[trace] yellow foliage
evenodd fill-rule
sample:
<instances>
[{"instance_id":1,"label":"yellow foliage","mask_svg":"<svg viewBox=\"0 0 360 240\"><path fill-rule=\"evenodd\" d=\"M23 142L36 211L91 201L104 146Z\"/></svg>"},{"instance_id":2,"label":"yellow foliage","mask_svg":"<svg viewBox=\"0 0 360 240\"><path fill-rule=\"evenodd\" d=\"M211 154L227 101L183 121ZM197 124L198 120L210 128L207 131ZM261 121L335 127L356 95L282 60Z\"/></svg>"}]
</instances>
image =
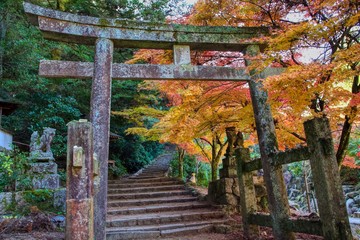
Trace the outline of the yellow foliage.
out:
<instances>
[{"instance_id":1,"label":"yellow foliage","mask_svg":"<svg viewBox=\"0 0 360 240\"><path fill-rule=\"evenodd\" d=\"M335 0L309 1L307 7L298 1L285 2L281 1L251 0L247 1L233 0L198 0L189 19L189 23L197 25L230 26L272 26L272 35L268 38L256 39L269 42L265 53L251 59L254 64L248 67L248 72L258 71L270 66L287 66L286 71L281 75L267 78L264 82L264 87L268 92L280 148L293 147L304 142L303 122L312 117L325 114L329 117L333 128L343 121L346 115L353 114L351 110L360 100L359 94L351 92L355 77L360 76L360 44L350 38L359 30L358 24L360 15L353 6L354 2L350 0L339 1ZM150 86L159 88L169 100L171 108L165 115L158 115L160 121L154 125L152 134L163 141L186 146L190 151L200 153L205 151L209 156L210 146L201 148L194 143L194 139L214 139L215 133L223 138L226 127L233 126L249 135L249 140L245 141L246 146L257 141L253 113L248 86L242 83L228 82L165 81L160 83L151 83ZM134 58L129 63L146 62L160 64L172 64L172 52L159 50L139 50ZM317 55L313 61L300 59L304 49L327 49ZM312 101L317 97L324 102L324 111L320 114L311 108ZM149 136L151 130L134 129L130 131ZM351 118L359 122L359 113ZM301 14L296 18L292 17L295 13ZM195 64L201 64L205 62L199 61Z\"/></svg>"}]
</instances>

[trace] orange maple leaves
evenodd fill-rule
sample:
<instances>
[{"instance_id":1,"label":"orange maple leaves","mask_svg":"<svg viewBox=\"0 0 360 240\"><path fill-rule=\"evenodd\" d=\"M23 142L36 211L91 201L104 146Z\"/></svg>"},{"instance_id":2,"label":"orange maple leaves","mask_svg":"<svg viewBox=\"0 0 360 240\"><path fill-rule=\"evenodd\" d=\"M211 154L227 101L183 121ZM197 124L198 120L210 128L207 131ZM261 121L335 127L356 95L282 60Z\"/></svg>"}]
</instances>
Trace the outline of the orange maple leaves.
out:
<instances>
[{"instance_id":1,"label":"orange maple leaves","mask_svg":"<svg viewBox=\"0 0 360 240\"><path fill-rule=\"evenodd\" d=\"M360 123L358 111L353 111L360 105L359 84L355 80L360 74L360 45L358 41L358 25L359 13L355 10L360 7L353 1L307 1L306 5L302 2L267 1L263 0L233 1L227 0L217 1L199 0L190 16L184 20L191 24L202 25L256 26L264 25L272 27L272 36L262 39L268 41L268 47L265 53L256 59L256 65L250 66L250 70L256 68L264 68L268 66L284 66L288 69L279 76L267 78L264 85L268 92L280 144L282 148L291 147L304 142L303 121L319 114L326 114L331 120L334 129L345 121L351 112L351 122ZM249 139L255 140L254 132L255 127L248 88L246 84L230 82L195 82L165 81L152 83L168 98L171 108L155 127L163 129L163 140L170 141L189 146L194 138L206 137L216 133L224 133L227 126L234 126L249 135ZM240 53L198 52L192 52L192 64L197 65L204 64L237 67L244 65L244 56ZM140 50L131 62L140 61L159 64L172 64L172 51ZM321 113L316 112L311 105L316 97L324 105ZM345 158L344 164L350 164L350 158ZM305 57L312 49L316 50L309 56Z\"/></svg>"}]
</instances>

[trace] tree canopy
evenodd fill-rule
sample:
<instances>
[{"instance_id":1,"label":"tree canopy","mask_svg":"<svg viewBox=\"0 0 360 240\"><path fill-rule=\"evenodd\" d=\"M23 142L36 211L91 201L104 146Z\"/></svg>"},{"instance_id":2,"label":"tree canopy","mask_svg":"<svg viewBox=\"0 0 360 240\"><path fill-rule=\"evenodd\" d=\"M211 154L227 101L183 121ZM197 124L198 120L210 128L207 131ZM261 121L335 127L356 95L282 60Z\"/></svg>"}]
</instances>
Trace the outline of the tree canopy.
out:
<instances>
[{"instance_id":1,"label":"tree canopy","mask_svg":"<svg viewBox=\"0 0 360 240\"><path fill-rule=\"evenodd\" d=\"M67 123L73 120L81 118L89 118L91 87L91 81L74 79L49 79L38 76L38 69L39 61L43 59L92 62L94 58L94 47L82 45L56 42L45 40L38 29L30 24L23 11L22 0L6 0L0 2L0 45L0 85L1 99L20 103L19 107L12 115L3 117L2 127L13 133L15 142L19 142L26 145L30 140L30 136L33 131L42 131L42 127L51 127L57 130L52 146L57 160L63 160L66 156L66 147ZM170 7L178 0L161 0L146 2L135 0L124 0L120 1L102 0L89 1L79 0L72 1L62 0L34 0L30 2L49 8L84 15L133 19L138 19L150 21L165 21L165 15L174 14ZM124 130L134 124L121 117L112 117L111 122L111 131L119 136L117 140L111 141L110 157L116 160L117 164L124 165L130 171L136 171L150 161L162 149L160 145L153 142L149 142L138 136L129 136L124 134ZM126 81L114 81L112 87L112 108L119 110L135 107L144 104L154 107L162 102L156 90L138 90L140 82ZM120 63L132 58L134 49L116 49L114 55L114 61Z\"/></svg>"},{"instance_id":2,"label":"tree canopy","mask_svg":"<svg viewBox=\"0 0 360 240\"><path fill-rule=\"evenodd\" d=\"M259 40L267 42L267 48L259 57L250 60L254 63L247 68L259 71L269 66L287 68L284 73L275 77L270 77L265 80L265 87L269 94L269 102L272 108L278 139L282 149L289 148L306 143L302 123L313 116L325 115L330 118L336 142L338 164L342 163L348 150L351 133L355 131L360 120L358 110L360 93L359 39L360 41L359 5L358 1L334 1L330 0L316 1L270 1L262 0L240 1L221 1L199 0L195 5L190 15L181 19L181 23L212 26L269 26L272 34ZM224 135L226 126L234 126L248 134L248 145L256 143L255 126L247 84L228 82L172 82L153 83L169 100L171 108L152 129L140 128L127 130L133 133L140 133L187 147L192 152L208 156L198 144L208 143L210 149L212 136L216 133L219 141ZM244 66L244 61L250 57L234 52L192 52L192 65L211 65L237 67ZM131 62L144 61L157 64L172 63L171 51L139 50ZM348 166L350 161L354 167L356 156L349 154L346 159ZM355 132L353 138L357 138Z\"/></svg>"},{"instance_id":3,"label":"tree canopy","mask_svg":"<svg viewBox=\"0 0 360 240\"><path fill-rule=\"evenodd\" d=\"M248 70L261 70L267 67L287 67L283 74L265 79L265 87L268 92L281 149L294 147L305 142L302 123L307 119L323 114L330 118L337 146L337 158L340 165L345 158L345 165L354 167L359 151L356 147L359 118L358 106L360 101L359 62L360 51L359 42L359 2L354 0L336 1L331 0L311 1L272 0L228 1L199 0L190 13L179 18L169 17L168 22L175 21L182 24L229 26L268 26L271 30L271 36L257 39L268 43L265 51L254 59ZM111 131L121 136L111 147L118 158L129 159L139 163L123 163L133 171L159 150L150 140L174 143L205 160L213 163L215 171L226 146L225 128L231 126L246 134L246 147L256 144L255 126L248 84L236 82L187 82L177 81L149 82L113 81ZM51 80L37 76L39 59L83 61L93 61L95 48L81 45L52 42L43 39L39 31L28 23L22 9L22 0L0 2L0 73L1 81L0 86L1 98L21 102L20 108L15 113L3 120L3 127L14 132L15 141L27 143L31 132L46 126L58 129L54 145L62 146L55 150L57 156L65 156L66 123L73 119L88 118L91 81L62 79ZM154 21L165 21L165 17L180 14L172 10L182 1L174 0L140 1L136 0L98 0L94 1L34 0L31 2L47 7L83 15L124 18ZM168 64L172 62L172 51L155 50L116 49L114 56L114 62ZM191 56L193 65L210 65L234 67L245 67L245 60L250 58L242 53L230 52L192 51ZM142 136L122 134L127 129L127 133L138 134Z\"/></svg>"}]
</instances>

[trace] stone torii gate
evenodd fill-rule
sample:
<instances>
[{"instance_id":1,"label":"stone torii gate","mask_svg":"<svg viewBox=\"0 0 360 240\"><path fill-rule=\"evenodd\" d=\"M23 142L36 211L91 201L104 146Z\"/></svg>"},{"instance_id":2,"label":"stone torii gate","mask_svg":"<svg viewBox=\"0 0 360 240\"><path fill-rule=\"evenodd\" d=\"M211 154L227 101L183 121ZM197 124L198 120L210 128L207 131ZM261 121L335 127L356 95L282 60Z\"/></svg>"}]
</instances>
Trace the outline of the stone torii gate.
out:
<instances>
[{"instance_id":1,"label":"stone torii gate","mask_svg":"<svg viewBox=\"0 0 360 240\"><path fill-rule=\"evenodd\" d=\"M267 103L267 94L262 88L262 81L257 81L267 76L279 74L283 69L267 69L260 73L250 75L243 69L237 69L224 67L192 66L190 60L190 50L231 51L239 51L252 56L256 55L261 51L262 45L256 42L251 42L250 39L268 34L269 30L264 27L206 27L158 24L115 19L105 19L71 14L44 8L28 3L24 3L24 8L29 17L30 21L40 29L46 39L82 44L95 45L95 62L47 61L40 61L39 75L52 78L92 78L91 111L92 130L87 124L82 135L90 135L93 130L93 150L99 161L100 188L94 198L94 217L95 239L100 240L105 239L107 196L108 152L110 115L111 83L112 79L123 80L127 79L156 80L245 81L249 82L261 153L261 159L271 212L270 224L273 228L273 232L276 239L293 239L294 235L289 228L284 227L289 219L289 209L281 167L273 165L274 151L278 151L274 124L269 105ZM137 64L132 65L112 63L113 47L123 48L174 49L174 65L159 65ZM72 161L69 167L81 168L82 164L88 164L87 174L92 174L93 164L93 158L89 151L84 151L80 146L73 146L68 143L68 161ZM91 233L88 237L82 237L66 236L72 239L92 239ZM92 191L90 186L87 195L90 205ZM83 145L88 147L92 151L92 142ZM87 179L87 185L92 185L94 181ZM68 129L77 129L75 125L71 124ZM71 139L77 139L69 131ZM74 173L68 169L68 175ZM91 215L92 211L88 209L87 213ZM83 144L74 140L77 145Z\"/></svg>"}]
</instances>

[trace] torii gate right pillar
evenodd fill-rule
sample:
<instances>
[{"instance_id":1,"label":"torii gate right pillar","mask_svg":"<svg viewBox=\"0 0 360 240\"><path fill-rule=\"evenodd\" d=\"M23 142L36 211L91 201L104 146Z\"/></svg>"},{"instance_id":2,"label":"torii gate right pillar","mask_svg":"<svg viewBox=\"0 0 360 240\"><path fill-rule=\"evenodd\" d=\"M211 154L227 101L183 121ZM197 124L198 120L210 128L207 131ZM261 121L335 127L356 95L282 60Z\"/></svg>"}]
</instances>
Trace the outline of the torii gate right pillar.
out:
<instances>
[{"instance_id":1,"label":"torii gate right pillar","mask_svg":"<svg viewBox=\"0 0 360 240\"><path fill-rule=\"evenodd\" d=\"M275 239L280 240L291 240L296 238L293 233L288 231L285 224L289 217L289 208L286 189L282 172L282 166L271 166L272 159L272 155L278 151L278 146L274 123L269 104L267 102L268 97L267 93L263 88L262 81L258 79L256 73L249 82L249 84L255 120L261 156L262 165L264 170L264 177L272 220L273 232ZM256 56L259 52L259 46L253 45L246 48L246 55L251 56ZM250 65L250 61L246 61L246 65Z\"/></svg>"}]
</instances>

